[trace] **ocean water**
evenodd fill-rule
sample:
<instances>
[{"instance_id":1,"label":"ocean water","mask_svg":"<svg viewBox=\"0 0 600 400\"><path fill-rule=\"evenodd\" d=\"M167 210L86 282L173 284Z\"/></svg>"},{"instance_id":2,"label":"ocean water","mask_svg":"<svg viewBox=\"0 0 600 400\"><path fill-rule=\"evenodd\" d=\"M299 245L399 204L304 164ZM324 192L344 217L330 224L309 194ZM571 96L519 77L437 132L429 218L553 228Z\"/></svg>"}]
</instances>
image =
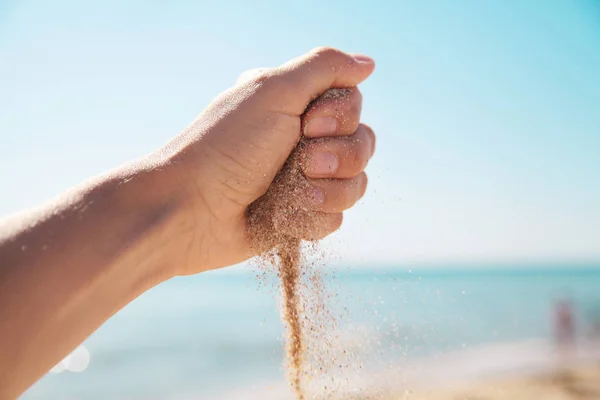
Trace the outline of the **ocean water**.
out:
<instances>
[{"instance_id":1,"label":"ocean water","mask_svg":"<svg viewBox=\"0 0 600 400\"><path fill-rule=\"evenodd\" d=\"M183 399L267 398L260 393L285 386L282 364L283 331L277 308L278 296L276 288L259 284L252 267L237 267L232 270L207 273L192 277L174 279L146 293L116 315L82 344L90 353L89 366L82 372L49 373L24 395L24 399ZM344 347L358 346L364 363L363 375L391 376L391 368L414 360L441 359L447 354L465 354L471 349L530 340L549 341L553 336L552 316L556 300L566 298L572 303L579 338L584 340L600 320L600 265L506 266L455 266L416 268L398 267L339 268L327 279L336 294L333 307L346 315L340 325L339 339Z\"/></svg>"}]
</instances>

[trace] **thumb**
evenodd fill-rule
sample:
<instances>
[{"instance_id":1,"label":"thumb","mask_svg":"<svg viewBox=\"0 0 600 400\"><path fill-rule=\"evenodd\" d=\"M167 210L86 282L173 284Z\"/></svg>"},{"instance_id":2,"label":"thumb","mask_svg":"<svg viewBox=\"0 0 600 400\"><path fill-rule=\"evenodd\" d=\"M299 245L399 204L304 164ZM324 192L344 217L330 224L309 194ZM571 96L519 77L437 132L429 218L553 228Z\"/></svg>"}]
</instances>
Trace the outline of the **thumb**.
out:
<instances>
[{"instance_id":1,"label":"thumb","mask_svg":"<svg viewBox=\"0 0 600 400\"><path fill-rule=\"evenodd\" d=\"M273 69L268 72L272 79L268 80L279 95L283 96L281 104L288 109L282 111L299 115L303 114L308 104L327 90L331 88L344 88L356 86L370 76L376 66L374 60L367 56L361 55L352 55L333 48L325 47L320 47L288 62L277 68Z\"/></svg>"}]
</instances>

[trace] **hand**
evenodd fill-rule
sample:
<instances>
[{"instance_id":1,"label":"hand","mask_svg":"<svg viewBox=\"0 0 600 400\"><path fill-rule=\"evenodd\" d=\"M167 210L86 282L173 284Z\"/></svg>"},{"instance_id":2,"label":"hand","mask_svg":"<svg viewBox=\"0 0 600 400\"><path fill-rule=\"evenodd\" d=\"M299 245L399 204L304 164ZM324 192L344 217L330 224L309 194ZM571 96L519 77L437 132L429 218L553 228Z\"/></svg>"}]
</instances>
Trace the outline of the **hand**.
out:
<instances>
[{"instance_id":1,"label":"hand","mask_svg":"<svg viewBox=\"0 0 600 400\"><path fill-rule=\"evenodd\" d=\"M187 214L193 222L189 231L184 265L179 266L176 274L184 275L235 264L255 255L247 234L246 212L249 205L264 194L303 134L309 139L301 154L303 172L311 186L294 198L302 208L312 210L321 216L313 223L289 233L304 239L319 239L335 231L342 223L342 211L350 207L364 195L367 179L364 170L374 151L375 135L369 127L359 123L362 98L356 86L372 73L375 63L366 56L352 56L334 49L320 48L276 68L266 69L243 75L237 85L220 96L180 135L163 150L180 176L185 175L186 179L177 179L185 188ZM347 88L346 96L312 101L330 88Z\"/></svg>"}]
</instances>

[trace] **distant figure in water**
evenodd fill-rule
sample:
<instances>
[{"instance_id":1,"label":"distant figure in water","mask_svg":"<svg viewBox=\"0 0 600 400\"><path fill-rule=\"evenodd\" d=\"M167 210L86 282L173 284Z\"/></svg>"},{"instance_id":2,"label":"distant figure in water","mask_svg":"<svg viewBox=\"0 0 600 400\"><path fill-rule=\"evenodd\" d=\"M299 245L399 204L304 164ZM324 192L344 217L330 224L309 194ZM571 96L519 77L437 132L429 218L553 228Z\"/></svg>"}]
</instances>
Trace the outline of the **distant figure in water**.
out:
<instances>
[{"instance_id":1,"label":"distant figure in water","mask_svg":"<svg viewBox=\"0 0 600 400\"><path fill-rule=\"evenodd\" d=\"M574 347L575 343L575 328L573 312L571 302L567 299L562 299L557 302L554 309L554 323L555 337L557 352L561 366L567 366L573 358Z\"/></svg>"}]
</instances>

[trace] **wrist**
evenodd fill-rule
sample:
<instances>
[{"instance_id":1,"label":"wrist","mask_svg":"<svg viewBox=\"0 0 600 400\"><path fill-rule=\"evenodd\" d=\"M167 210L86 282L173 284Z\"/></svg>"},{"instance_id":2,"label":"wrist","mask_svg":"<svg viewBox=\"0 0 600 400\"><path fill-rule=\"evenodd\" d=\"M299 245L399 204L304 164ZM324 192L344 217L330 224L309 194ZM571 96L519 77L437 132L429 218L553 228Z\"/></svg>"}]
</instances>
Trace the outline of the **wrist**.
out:
<instances>
[{"instance_id":1,"label":"wrist","mask_svg":"<svg viewBox=\"0 0 600 400\"><path fill-rule=\"evenodd\" d=\"M211 223L210 218L211 214L205 201L205 194L201 192L205 186L201 183L206 176L195 163L193 168L183 159L170 158L163 162L157 162L151 159L137 171L138 185L131 187L129 195L135 198L141 193L145 196L151 205L150 209L163 209L168 210L168 215L153 228L149 237L158 250L157 256L161 261L161 274L166 274L166 279L177 276L206 271L212 269L209 254L208 244L206 240Z\"/></svg>"},{"instance_id":2,"label":"wrist","mask_svg":"<svg viewBox=\"0 0 600 400\"><path fill-rule=\"evenodd\" d=\"M132 168L127 168L119 179L118 201L123 207L124 215L135 215L136 221L131 236L131 241L146 274L159 283L181 274L190 257L189 252L200 235L199 223L202 213L200 204L192 204L190 191L184 177L176 164L159 165L152 162L143 162Z\"/></svg>"}]
</instances>

